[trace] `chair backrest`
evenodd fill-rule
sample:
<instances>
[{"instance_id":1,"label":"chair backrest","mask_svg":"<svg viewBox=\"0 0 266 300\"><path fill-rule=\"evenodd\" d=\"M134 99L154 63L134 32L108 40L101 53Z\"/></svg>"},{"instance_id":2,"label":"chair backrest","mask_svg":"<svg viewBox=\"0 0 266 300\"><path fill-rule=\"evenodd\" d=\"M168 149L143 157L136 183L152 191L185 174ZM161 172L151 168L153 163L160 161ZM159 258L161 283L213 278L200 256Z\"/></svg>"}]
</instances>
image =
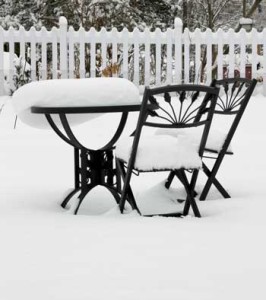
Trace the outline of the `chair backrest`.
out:
<instances>
[{"instance_id":1,"label":"chair backrest","mask_svg":"<svg viewBox=\"0 0 266 300\"><path fill-rule=\"evenodd\" d=\"M229 130L223 146L224 152L228 148L237 128L245 110L254 90L257 83L256 79L251 80L244 78L226 78L228 79L217 80L213 80L211 86L220 88L219 97L218 95L217 103L214 114L225 115L234 115L234 117Z\"/></svg>"},{"instance_id":2,"label":"chair backrest","mask_svg":"<svg viewBox=\"0 0 266 300\"><path fill-rule=\"evenodd\" d=\"M190 128L202 126L202 136L199 142L199 155L203 156L204 149L209 131L219 92L219 88L200 85L181 84L183 85L171 85L155 88L146 87L144 92L141 110L139 116L132 149L132 152L136 151L142 129L145 126L169 129ZM149 109L149 104L157 108L154 110Z\"/></svg>"}]
</instances>

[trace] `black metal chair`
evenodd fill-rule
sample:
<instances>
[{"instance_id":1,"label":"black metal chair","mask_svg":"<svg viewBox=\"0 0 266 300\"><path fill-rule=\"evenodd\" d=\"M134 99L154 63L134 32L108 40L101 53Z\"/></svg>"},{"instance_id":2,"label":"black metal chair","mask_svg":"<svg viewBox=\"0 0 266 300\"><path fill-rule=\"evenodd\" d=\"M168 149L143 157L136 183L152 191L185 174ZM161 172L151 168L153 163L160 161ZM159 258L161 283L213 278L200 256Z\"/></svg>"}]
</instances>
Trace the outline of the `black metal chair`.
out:
<instances>
[{"instance_id":1,"label":"black metal chair","mask_svg":"<svg viewBox=\"0 0 266 300\"><path fill-rule=\"evenodd\" d=\"M219 137L219 132L211 129L205 149L204 154L203 170L207 177L208 178L199 198L201 200L205 200L209 192L212 185L214 185L222 195L225 198L230 198L229 194L217 179L216 177L223 160L226 155L233 155L230 145L240 121L246 108L257 82L255 79L251 80L243 78L229 78L221 80L214 80L211 85L212 86L221 87L214 114L222 116L225 124L229 122L226 117L230 116L233 117L228 130L229 131ZM168 177L165 186L169 188L175 175L172 171ZM207 167L206 162L207 159L214 159L214 163L211 169ZM216 137L216 143L220 145L208 145L212 135Z\"/></svg>"},{"instance_id":2,"label":"black metal chair","mask_svg":"<svg viewBox=\"0 0 266 300\"><path fill-rule=\"evenodd\" d=\"M182 212L178 212L163 214L165 216L180 216L187 215L191 206L195 216L199 217L201 216L193 195L197 176L199 170L202 166L202 158L213 115L214 110L219 92L219 88L197 85L170 85L165 87L153 88L145 88L142 105L134 135L119 141L116 147L116 160L118 168L124 183L122 189L121 199L119 203L120 211L123 213L126 200L127 201L141 214L135 200L130 183L133 171L144 172L171 171L177 177L184 187L187 195L183 210ZM187 129L197 128L202 128L201 137L196 144L185 136L179 137L174 137L167 135L155 136L154 133L145 135L144 131L148 128L158 128L170 130ZM188 169L193 173L190 182L184 172ZM150 110L148 106L149 102L156 105L156 110Z\"/></svg>"}]
</instances>

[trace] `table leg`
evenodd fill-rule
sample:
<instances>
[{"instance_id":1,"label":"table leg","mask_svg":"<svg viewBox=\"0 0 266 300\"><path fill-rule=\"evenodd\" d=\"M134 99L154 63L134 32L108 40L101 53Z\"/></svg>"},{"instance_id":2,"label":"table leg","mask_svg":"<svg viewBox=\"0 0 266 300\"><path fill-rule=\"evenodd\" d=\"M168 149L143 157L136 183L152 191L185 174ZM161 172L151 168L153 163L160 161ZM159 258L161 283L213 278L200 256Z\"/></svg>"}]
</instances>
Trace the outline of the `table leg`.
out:
<instances>
[{"instance_id":1,"label":"table leg","mask_svg":"<svg viewBox=\"0 0 266 300\"><path fill-rule=\"evenodd\" d=\"M66 197L61 204L61 205L64 209L68 203L73 196L79 191L81 190L80 178L80 151L78 148L74 148L74 190L71 191Z\"/></svg>"}]
</instances>

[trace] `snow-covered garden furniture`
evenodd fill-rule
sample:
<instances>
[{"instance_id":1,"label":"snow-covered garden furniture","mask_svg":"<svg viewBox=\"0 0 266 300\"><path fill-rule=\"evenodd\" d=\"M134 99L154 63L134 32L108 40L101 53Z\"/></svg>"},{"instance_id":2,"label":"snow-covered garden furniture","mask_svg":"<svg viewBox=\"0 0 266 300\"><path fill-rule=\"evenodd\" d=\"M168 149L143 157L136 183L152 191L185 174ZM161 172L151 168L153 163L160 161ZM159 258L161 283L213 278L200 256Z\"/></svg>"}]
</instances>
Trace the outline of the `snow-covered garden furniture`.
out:
<instances>
[{"instance_id":1,"label":"snow-covered garden furniture","mask_svg":"<svg viewBox=\"0 0 266 300\"><path fill-rule=\"evenodd\" d=\"M16 111L21 120L27 124L38 128L51 127L57 134L61 138L67 143L74 147L74 164L75 168L74 181L74 190L66 197L62 203L62 207L65 207L74 194L80 191L76 205L72 210L76 214L84 198L90 190L99 185L106 187L112 194L118 203L120 199L120 180L115 164L113 152L115 144L119 138L125 126L129 111L140 111L140 101L138 88L131 82L125 79L119 78L91 78L89 79L70 79L52 80L33 82L22 87L13 96L13 103ZM80 142L72 131L73 124L78 124L95 117L103 113L121 113L121 119L113 137L104 145L98 149L91 149ZM106 123L106 127L111 125Z\"/></svg>"},{"instance_id":2,"label":"snow-covered garden furniture","mask_svg":"<svg viewBox=\"0 0 266 300\"><path fill-rule=\"evenodd\" d=\"M170 213L161 215L172 216L178 216L187 215L191 206L195 216L200 217L201 215L194 198L194 191L197 175L202 165L202 159L207 138L210 127L219 89L215 87L210 87L198 85L168 85L168 86L156 88L146 88L143 97L142 105L134 137L130 137L122 139L117 143L116 152L117 164L124 182L121 198L119 205L121 213L124 211L125 202L134 203L139 213L130 183L131 178L134 170L141 172L171 171L177 177L184 187L187 195L183 210L182 212ZM150 128L161 128L169 130L201 128L200 138L197 143L187 135L182 135L174 137L168 134L164 135L155 135L154 133L146 132ZM150 111L148 105L149 101L157 106L157 110ZM191 181L189 181L184 170L192 171Z\"/></svg>"},{"instance_id":3,"label":"snow-covered garden furniture","mask_svg":"<svg viewBox=\"0 0 266 300\"><path fill-rule=\"evenodd\" d=\"M227 78L229 79L218 80L214 80L211 85L213 86L220 87L220 91L215 110L213 123L211 129L206 145L204 155L204 161L212 159L214 163L211 169L207 167L205 161L203 164L203 170L207 177L208 178L199 198L201 200L205 200L212 185L214 185L222 195L225 198L230 198L229 194L217 179L216 177L223 160L226 155L232 155L233 153L231 143L238 126L257 83L256 79L251 80L243 78ZM168 189L175 175L174 172L171 172L166 183ZM227 132L222 132L216 129L219 125L225 128L227 127Z\"/></svg>"}]
</instances>

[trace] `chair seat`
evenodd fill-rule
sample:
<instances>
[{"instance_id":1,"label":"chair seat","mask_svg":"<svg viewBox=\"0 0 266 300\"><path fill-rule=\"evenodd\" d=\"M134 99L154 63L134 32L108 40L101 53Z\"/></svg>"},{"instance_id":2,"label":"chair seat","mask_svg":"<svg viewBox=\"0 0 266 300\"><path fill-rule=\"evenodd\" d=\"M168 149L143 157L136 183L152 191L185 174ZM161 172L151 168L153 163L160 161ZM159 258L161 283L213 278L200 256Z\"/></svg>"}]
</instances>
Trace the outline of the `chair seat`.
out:
<instances>
[{"instance_id":1,"label":"chair seat","mask_svg":"<svg viewBox=\"0 0 266 300\"><path fill-rule=\"evenodd\" d=\"M202 167L202 162L200 157L198 154L198 145L190 137L182 136L175 137L168 135L155 135L151 136L141 136L138 147L134 168L140 171L170 170L183 168L188 169L198 169ZM116 156L120 159L127 163L130 157L133 140L133 137L125 137L119 141L116 147Z\"/></svg>"},{"instance_id":2,"label":"chair seat","mask_svg":"<svg viewBox=\"0 0 266 300\"><path fill-rule=\"evenodd\" d=\"M207 142L205 147L205 151L210 152L219 153L221 150L227 136L227 134L219 130L212 128L211 127L208 137ZM181 136L187 136L192 139L195 143L199 143L200 142L201 134L201 129L199 128L174 129L165 129L161 128L156 131L156 135L169 135L174 137ZM230 144L229 146L226 153L229 154L233 154L232 146Z\"/></svg>"}]
</instances>

